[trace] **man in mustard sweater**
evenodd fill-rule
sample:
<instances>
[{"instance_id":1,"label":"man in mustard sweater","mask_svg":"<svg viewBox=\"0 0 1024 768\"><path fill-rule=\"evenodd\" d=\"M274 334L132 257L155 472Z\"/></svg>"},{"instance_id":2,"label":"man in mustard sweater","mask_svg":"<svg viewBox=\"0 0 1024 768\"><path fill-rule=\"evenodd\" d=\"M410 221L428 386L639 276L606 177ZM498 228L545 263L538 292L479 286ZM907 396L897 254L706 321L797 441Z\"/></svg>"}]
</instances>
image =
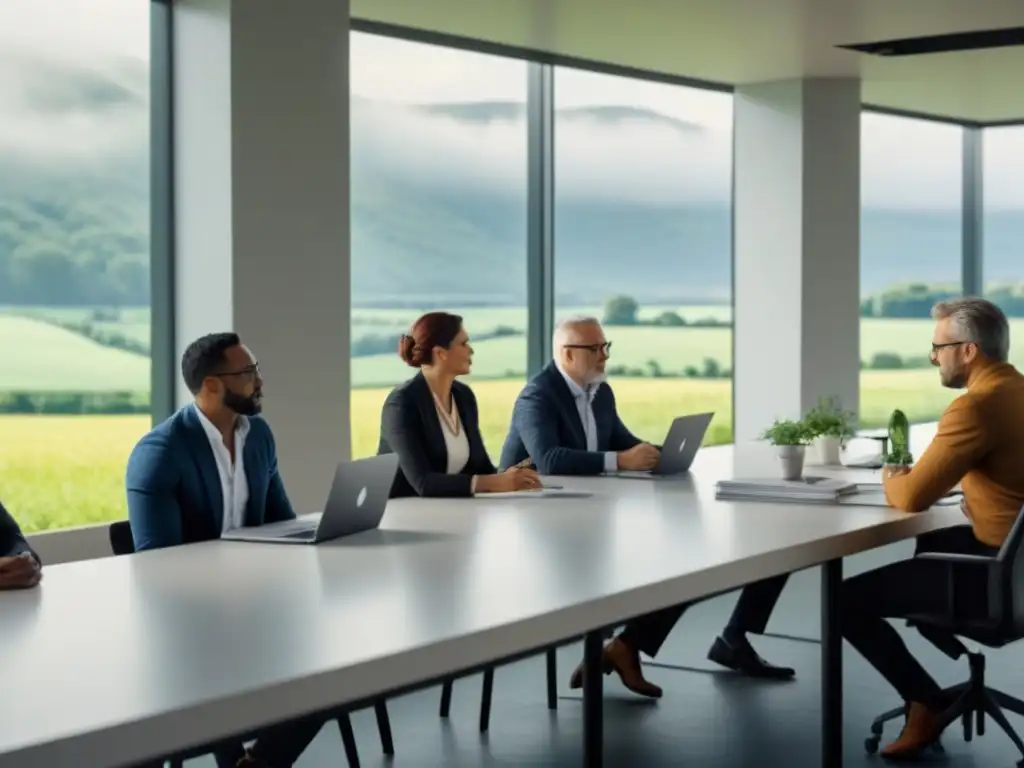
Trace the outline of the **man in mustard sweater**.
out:
<instances>
[{"instance_id":1,"label":"man in mustard sweater","mask_svg":"<svg viewBox=\"0 0 1024 768\"><path fill-rule=\"evenodd\" d=\"M917 551L937 551L992 556L1000 549L1024 503L1024 377L1008 363L1009 333L1007 319L998 307L977 297L939 303L931 312L936 323L930 357L945 387L967 389L942 414L934 439L913 468L884 478L884 490L891 506L909 512L924 512L960 482L963 492L963 511L970 523L919 537ZM841 612L844 636L896 689L908 704L907 722L899 738L882 750L883 757L911 758L939 738L941 713L950 702L944 701L940 687L911 654L888 618L904 618L916 613L939 613L950 609L945 582L947 566L940 562L913 559L892 564L845 580ZM957 572L955 585L957 612L983 609L987 602L986 576L980 572Z\"/></svg>"}]
</instances>

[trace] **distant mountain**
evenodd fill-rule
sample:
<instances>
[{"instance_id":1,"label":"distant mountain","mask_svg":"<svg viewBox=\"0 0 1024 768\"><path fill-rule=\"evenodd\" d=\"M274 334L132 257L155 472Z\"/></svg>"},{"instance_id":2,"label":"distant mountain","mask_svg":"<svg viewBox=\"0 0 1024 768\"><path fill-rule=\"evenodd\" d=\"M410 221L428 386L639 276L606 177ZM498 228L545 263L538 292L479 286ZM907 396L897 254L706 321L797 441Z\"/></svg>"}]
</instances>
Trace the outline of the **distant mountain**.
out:
<instances>
[{"instance_id":1,"label":"distant mountain","mask_svg":"<svg viewBox=\"0 0 1024 768\"><path fill-rule=\"evenodd\" d=\"M0 304L141 304L148 301L148 76L144 62L120 58L77 65L0 51L0 252ZM405 302L523 304L526 291L526 129L524 105L513 101L396 105L353 97L351 116L353 299L359 305ZM555 289L562 303L593 304L614 293L627 293L644 302L728 301L730 289L729 136L703 125L641 108L599 105L558 110L556 125ZM891 284L918 281L943 282L959 280L960 221L957 211L889 209L869 205L864 212L862 245L865 277L861 293L874 293ZM986 276L1024 281L1020 258L1024 211L993 214L986 224Z\"/></svg>"},{"instance_id":2,"label":"distant mountain","mask_svg":"<svg viewBox=\"0 0 1024 768\"><path fill-rule=\"evenodd\" d=\"M686 133L701 132L705 128L699 124L664 115L649 109L624 106L590 106L558 109L558 114L562 121L580 120L614 126L630 123L665 126ZM468 123L486 124L503 121L508 122L525 121L526 105L522 102L498 101L480 102L417 104L407 107L425 114L446 117ZM359 108L374 102L356 97L352 101Z\"/></svg>"}]
</instances>

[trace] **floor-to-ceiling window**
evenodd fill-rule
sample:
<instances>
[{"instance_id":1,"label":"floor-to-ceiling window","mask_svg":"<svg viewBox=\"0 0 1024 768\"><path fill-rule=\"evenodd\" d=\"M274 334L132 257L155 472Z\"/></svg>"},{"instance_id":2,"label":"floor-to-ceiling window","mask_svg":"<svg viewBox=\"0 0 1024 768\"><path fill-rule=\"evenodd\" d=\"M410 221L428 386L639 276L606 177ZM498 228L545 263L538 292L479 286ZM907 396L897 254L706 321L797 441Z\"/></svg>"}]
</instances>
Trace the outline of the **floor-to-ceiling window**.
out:
<instances>
[{"instance_id":1,"label":"floor-to-ceiling window","mask_svg":"<svg viewBox=\"0 0 1024 768\"><path fill-rule=\"evenodd\" d=\"M861 342L860 414L862 426L885 425L893 409L902 409L913 422L934 421L957 393L943 388L928 358L933 328L929 310L936 301L960 294L962 277L962 128L955 125L865 112L862 117Z\"/></svg>"},{"instance_id":2,"label":"floor-to-ceiling window","mask_svg":"<svg viewBox=\"0 0 1024 768\"><path fill-rule=\"evenodd\" d=\"M620 413L629 427L646 440L661 441L675 416L709 410L716 414L707 438L710 443L729 442L732 434L731 220L732 102L731 94L557 67L554 75L555 137L555 270L556 317L583 313L601 319L612 347L608 370Z\"/></svg>"},{"instance_id":3,"label":"floor-to-ceiling window","mask_svg":"<svg viewBox=\"0 0 1024 768\"><path fill-rule=\"evenodd\" d=\"M124 467L131 447L150 424L149 167L149 3L144 0L1 0L0 7L0 358L0 497L25 530L33 531L109 520L125 516Z\"/></svg>"},{"instance_id":4,"label":"floor-to-ceiling window","mask_svg":"<svg viewBox=\"0 0 1024 768\"><path fill-rule=\"evenodd\" d=\"M351 33L351 240L352 440L354 457L376 452L381 404L390 388L413 374L397 356L398 337L425 311L441 309L462 315L475 351L471 383L478 398L483 436L495 461L508 428L512 405L526 377L526 242L527 146L526 113L527 64L522 61L360 33Z\"/></svg>"},{"instance_id":5,"label":"floor-to-ceiling window","mask_svg":"<svg viewBox=\"0 0 1024 768\"><path fill-rule=\"evenodd\" d=\"M982 268L986 297L998 304L1008 316L1011 328L1010 357L1017 367L1024 369L1024 126L985 129L983 133L983 177L984 181L983 252Z\"/></svg>"}]
</instances>

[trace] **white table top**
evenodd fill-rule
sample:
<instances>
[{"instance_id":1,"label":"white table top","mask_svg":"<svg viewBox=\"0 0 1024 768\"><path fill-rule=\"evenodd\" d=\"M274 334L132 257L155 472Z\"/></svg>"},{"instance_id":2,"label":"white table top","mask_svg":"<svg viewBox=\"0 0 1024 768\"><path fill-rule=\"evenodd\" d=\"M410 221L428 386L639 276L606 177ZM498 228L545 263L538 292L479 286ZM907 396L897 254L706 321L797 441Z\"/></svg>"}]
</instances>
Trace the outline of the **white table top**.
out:
<instances>
[{"instance_id":1,"label":"white table top","mask_svg":"<svg viewBox=\"0 0 1024 768\"><path fill-rule=\"evenodd\" d=\"M648 611L879 546L962 521L957 510L910 515L883 508L798 506L714 501L714 481L767 459L725 447L702 450L689 477L659 482L603 478L561 478L564 485L594 492L589 498L433 500L406 499L389 503L382 529L315 547L219 542L50 567L38 590L0 595L0 676L5 694L0 709L0 767L108 766L143 759L321 708L352 701L550 643Z\"/></svg>"}]
</instances>

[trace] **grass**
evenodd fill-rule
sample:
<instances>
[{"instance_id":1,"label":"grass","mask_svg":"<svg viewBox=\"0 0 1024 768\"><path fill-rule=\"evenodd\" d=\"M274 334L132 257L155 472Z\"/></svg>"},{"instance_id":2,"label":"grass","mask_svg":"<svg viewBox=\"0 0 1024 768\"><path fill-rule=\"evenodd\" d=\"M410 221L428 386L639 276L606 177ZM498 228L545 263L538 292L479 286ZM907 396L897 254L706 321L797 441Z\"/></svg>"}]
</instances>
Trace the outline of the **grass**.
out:
<instances>
[{"instance_id":1,"label":"grass","mask_svg":"<svg viewBox=\"0 0 1024 768\"><path fill-rule=\"evenodd\" d=\"M31 308L19 310L0 307L0 349L6 350L4 365L0 367L0 392L24 390L77 391L146 391L149 387L149 362L139 355L105 347L79 335L34 318L79 322L88 319L92 310L68 308ZM678 373L688 366L703 369L705 359L714 359L723 370L731 368L732 330L727 328L608 327L607 334L613 344L611 365L648 370L652 360L667 372ZM933 325L931 320L870 319L861 320L861 359L870 360L877 352L893 352L905 358L927 357ZM514 378L525 374L527 351L525 336L489 339L475 343L474 373L480 378ZM408 370L394 353L355 358L352 362L352 381L355 388L392 386L408 377ZM415 310L353 309L352 335L399 333L418 314ZM470 334L487 332L501 325L522 329L526 327L526 308L460 308ZM670 308L691 322L702 318L729 319L729 307L719 306L659 307L644 308L639 315L646 319ZM119 320L108 327L132 338L148 339L148 315L145 309L122 310ZM559 307L559 314L602 314L599 307ZM1024 319L1012 319L1012 338L1024 337ZM1024 344L1015 348L1012 362L1024 369Z\"/></svg>"},{"instance_id":2,"label":"grass","mask_svg":"<svg viewBox=\"0 0 1024 768\"><path fill-rule=\"evenodd\" d=\"M4 503L27 532L102 522L126 517L126 506L123 482L125 462L136 440L150 427L148 416L39 416L0 415L0 474ZM714 411L716 415L709 433L709 442L726 442L731 432L731 383L727 380L693 380L640 378L613 380L620 411L625 422L640 438L661 440L672 417L689 412ZM915 371L869 372L862 373L862 421L867 425L885 424L893 407L902 407L913 421L933 420L956 394L940 387L934 370ZM508 426L512 405L523 383L522 379L472 382L480 404L484 441L496 462ZM351 394L353 455L366 456L375 453L378 435L380 407L390 388L354 389Z\"/></svg>"},{"instance_id":3,"label":"grass","mask_svg":"<svg viewBox=\"0 0 1024 768\"><path fill-rule=\"evenodd\" d=\"M82 392L105 391L147 391L150 386L150 362L146 357L101 345L84 336L32 318L0 314L0 350L4 350L4 359L0 369L0 391L71 391Z\"/></svg>"},{"instance_id":4,"label":"grass","mask_svg":"<svg viewBox=\"0 0 1024 768\"><path fill-rule=\"evenodd\" d=\"M1 491L3 503L27 532L97 523L126 517L124 474L127 458L136 441L149 429L149 416L56 416L0 415L0 476L4 479Z\"/></svg>"}]
</instances>

